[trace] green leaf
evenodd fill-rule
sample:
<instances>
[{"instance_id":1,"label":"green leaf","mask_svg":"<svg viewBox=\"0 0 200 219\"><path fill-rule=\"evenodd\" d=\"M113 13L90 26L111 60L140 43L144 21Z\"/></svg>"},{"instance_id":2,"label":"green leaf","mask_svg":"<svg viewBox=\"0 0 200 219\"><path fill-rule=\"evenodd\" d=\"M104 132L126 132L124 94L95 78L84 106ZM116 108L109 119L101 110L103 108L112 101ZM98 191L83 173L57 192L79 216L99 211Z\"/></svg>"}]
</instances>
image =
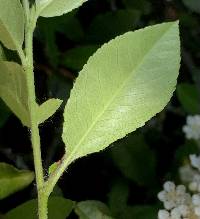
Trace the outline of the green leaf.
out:
<instances>
[{"instance_id":1,"label":"green leaf","mask_svg":"<svg viewBox=\"0 0 200 219\"><path fill-rule=\"evenodd\" d=\"M140 17L140 13L138 11L129 9L130 10L118 10L113 12L109 12L101 15L96 16L90 26L89 31L87 38L89 42L99 43L103 43L108 41L117 36L126 32L134 29L138 23Z\"/></svg>"},{"instance_id":2,"label":"green leaf","mask_svg":"<svg viewBox=\"0 0 200 219\"><path fill-rule=\"evenodd\" d=\"M76 206L75 211L77 215L78 215L80 219L103 219L112 219L112 217L111 217L108 209L106 205L103 203L99 201L87 200L89 201L85 201L79 202Z\"/></svg>"},{"instance_id":3,"label":"green leaf","mask_svg":"<svg viewBox=\"0 0 200 219\"><path fill-rule=\"evenodd\" d=\"M198 0L183 0L184 5L190 9L191 10L197 13L200 13L200 1Z\"/></svg>"},{"instance_id":4,"label":"green leaf","mask_svg":"<svg viewBox=\"0 0 200 219\"><path fill-rule=\"evenodd\" d=\"M123 35L118 37L102 47L92 56L84 67L75 83L64 112L63 140L67 147L68 158L70 162L78 158L104 149L110 144L118 139L122 138L131 132L144 125L150 118L163 109L170 99L175 89L180 65L180 46L178 26L178 22L173 22L153 26L133 32L129 32Z\"/></svg>"},{"instance_id":5,"label":"green leaf","mask_svg":"<svg viewBox=\"0 0 200 219\"><path fill-rule=\"evenodd\" d=\"M6 198L8 196L18 191L23 189L29 185L34 179L34 173L30 171L24 170L19 170L14 167L11 165L4 163L0 163L0 199Z\"/></svg>"},{"instance_id":6,"label":"green leaf","mask_svg":"<svg viewBox=\"0 0 200 219\"><path fill-rule=\"evenodd\" d=\"M40 16L46 17L50 17L59 16L67 13L71 11L76 8L80 7L83 3L87 1L88 0L69 0L65 1L61 0L44 0L37 2L38 11L39 9L40 11Z\"/></svg>"},{"instance_id":7,"label":"green leaf","mask_svg":"<svg viewBox=\"0 0 200 219\"><path fill-rule=\"evenodd\" d=\"M197 88L193 85L188 83L180 83L182 84L178 84L177 88L177 92L178 98L185 111L190 114L196 114L200 113L199 95L198 92Z\"/></svg>"},{"instance_id":8,"label":"green leaf","mask_svg":"<svg viewBox=\"0 0 200 219\"><path fill-rule=\"evenodd\" d=\"M51 197L49 200L48 207L49 211L48 215L48 219L66 219L74 208L74 202L70 200L62 198L63 197ZM38 218L37 213L37 200L35 199L27 202L8 212L5 219L34 219Z\"/></svg>"},{"instance_id":9,"label":"green leaf","mask_svg":"<svg viewBox=\"0 0 200 219\"><path fill-rule=\"evenodd\" d=\"M154 206L135 206L133 207L129 207L127 208L125 213L124 218L129 219L153 219L157 218L158 210L158 208Z\"/></svg>"},{"instance_id":10,"label":"green leaf","mask_svg":"<svg viewBox=\"0 0 200 219\"><path fill-rule=\"evenodd\" d=\"M20 2L20 0L0 0L0 39L6 48L13 50L16 50L22 46L24 39L24 14L22 6Z\"/></svg>"},{"instance_id":11,"label":"green leaf","mask_svg":"<svg viewBox=\"0 0 200 219\"><path fill-rule=\"evenodd\" d=\"M68 50L64 55L61 60L61 64L66 67L77 71L82 69L84 65L87 61L90 56L94 54L94 53L98 48L100 46L94 45L87 45L85 46L81 46Z\"/></svg>"},{"instance_id":12,"label":"green leaf","mask_svg":"<svg viewBox=\"0 0 200 219\"><path fill-rule=\"evenodd\" d=\"M127 183L119 181L118 181L112 186L111 190L108 195L108 199L109 207L113 215L117 218L123 218L124 215L126 211L129 194L129 189Z\"/></svg>"},{"instance_id":13,"label":"green leaf","mask_svg":"<svg viewBox=\"0 0 200 219\"><path fill-rule=\"evenodd\" d=\"M155 153L149 148L141 134L136 134L129 136L118 143L117 146L112 148L112 157L116 165L125 177L139 184L139 185L146 186L152 185L155 181L156 177L155 168L156 170L156 162ZM144 161L143 163L144 159L145 157L145 163Z\"/></svg>"},{"instance_id":14,"label":"green leaf","mask_svg":"<svg viewBox=\"0 0 200 219\"><path fill-rule=\"evenodd\" d=\"M38 106L36 112L37 110L37 118L38 124L40 124L47 120L50 117L56 112L62 103L62 100L56 99L49 99L49 100L42 104L43 105Z\"/></svg>"},{"instance_id":15,"label":"green leaf","mask_svg":"<svg viewBox=\"0 0 200 219\"><path fill-rule=\"evenodd\" d=\"M27 98L28 93L27 89L25 72L23 70L21 66L14 62L0 61L0 96L7 105L20 120L22 121L23 125L30 127L30 118L28 108L28 96Z\"/></svg>"}]
</instances>

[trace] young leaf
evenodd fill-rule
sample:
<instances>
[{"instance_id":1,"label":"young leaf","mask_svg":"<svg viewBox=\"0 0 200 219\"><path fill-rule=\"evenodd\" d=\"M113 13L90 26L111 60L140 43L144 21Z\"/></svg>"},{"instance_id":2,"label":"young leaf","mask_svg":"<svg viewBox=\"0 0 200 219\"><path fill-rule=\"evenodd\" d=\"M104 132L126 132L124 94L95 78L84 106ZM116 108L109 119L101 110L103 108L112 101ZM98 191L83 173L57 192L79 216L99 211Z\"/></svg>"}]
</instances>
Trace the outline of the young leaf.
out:
<instances>
[{"instance_id":1,"label":"young leaf","mask_svg":"<svg viewBox=\"0 0 200 219\"><path fill-rule=\"evenodd\" d=\"M180 63L180 42L179 37L178 22L172 22L153 26L133 32L129 32L111 41L98 50L95 55L92 56L84 67L76 81L69 100L66 106L64 114L64 122L62 138L67 147L66 149L69 161L72 161L78 158L104 149L110 144L118 139L122 138L129 133L144 125L150 118L163 109L170 99L175 89Z\"/></svg>"},{"instance_id":2,"label":"young leaf","mask_svg":"<svg viewBox=\"0 0 200 219\"><path fill-rule=\"evenodd\" d=\"M97 201L92 201L88 200L90 201L85 201L79 202L76 206L75 211L77 215L78 215L80 219L103 219L101 218L108 219L112 219L112 217L108 215L110 215L109 211L107 207L104 203Z\"/></svg>"},{"instance_id":3,"label":"young leaf","mask_svg":"<svg viewBox=\"0 0 200 219\"><path fill-rule=\"evenodd\" d=\"M49 200L48 207L49 211L48 215L48 219L66 219L74 208L74 202L70 200L62 198L63 197L51 197ZM33 200L31 200L13 209L7 213L5 219L34 219L38 218L37 215L37 200L35 199Z\"/></svg>"},{"instance_id":4,"label":"young leaf","mask_svg":"<svg viewBox=\"0 0 200 219\"><path fill-rule=\"evenodd\" d=\"M16 50L22 46L24 38L24 14L22 6L20 2L20 0L0 0L0 42L1 40L5 47L12 50Z\"/></svg>"},{"instance_id":5,"label":"young leaf","mask_svg":"<svg viewBox=\"0 0 200 219\"><path fill-rule=\"evenodd\" d=\"M34 177L34 173L26 170L19 170L14 167L11 165L4 163L0 163L0 199L2 199L20 190L21 190L27 186L33 181Z\"/></svg>"},{"instance_id":6,"label":"young leaf","mask_svg":"<svg viewBox=\"0 0 200 219\"><path fill-rule=\"evenodd\" d=\"M67 13L71 11L76 8L80 7L83 3L87 1L87 0L51 0L42 0L37 3L38 10L41 10L40 15L41 16L46 17L50 17L59 16Z\"/></svg>"},{"instance_id":7,"label":"young leaf","mask_svg":"<svg viewBox=\"0 0 200 219\"><path fill-rule=\"evenodd\" d=\"M37 116L38 124L41 124L42 123L54 114L58 109L62 103L62 100L56 99L50 99L41 105L37 107Z\"/></svg>"},{"instance_id":8,"label":"young leaf","mask_svg":"<svg viewBox=\"0 0 200 219\"><path fill-rule=\"evenodd\" d=\"M21 66L14 62L0 61L0 96L7 105L20 120L22 121L23 125L28 126L29 128L30 120L28 108L28 104L27 100L28 100L27 94L26 77L24 72Z\"/></svg>"}]
</instances>

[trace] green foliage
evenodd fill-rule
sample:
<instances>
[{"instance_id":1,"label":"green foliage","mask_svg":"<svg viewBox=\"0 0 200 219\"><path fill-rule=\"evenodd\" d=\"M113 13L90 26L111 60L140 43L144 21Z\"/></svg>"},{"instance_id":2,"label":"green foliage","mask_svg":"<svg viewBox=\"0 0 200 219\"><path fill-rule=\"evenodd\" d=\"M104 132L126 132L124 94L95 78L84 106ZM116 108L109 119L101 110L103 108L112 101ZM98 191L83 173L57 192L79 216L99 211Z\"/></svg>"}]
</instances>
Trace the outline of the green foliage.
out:
<instances>
[{"instance_id":1,"label":"green foliage","mask_svg":"<svg viewBox=\"0 0 200 219\"><path fill-rule=\"evenodd\" d=\"M83 3L87 1L88 0L70 0L66 1L60 0L44 0L40 1L36 1L36 4L38 9L40 13L40 16L46 17L50 17L59 16L69 12L76 8L80 7Z\"/></svg>"},{"instance_id":2,"label":"green foliage","mask_svg":"<svg viewBox=\"0 0 200 219\"><path fill-rule=\"evenodd\" d=\"M51 219L66 219L70 214L74 207L74 202L70 200L62 198L63 197L51 197L48 204L49 210L48 218ZM16 208L12 209L11 211L6 214L5 219L36 219L37 217L37 200L35 199L33 200L31 200L21 205Z\"/></svg>"},{"instance_id":3,"label":"green foliage","mask_svg":"<svg viewBox=\"0 0 200 219\"><path fill-rule=\"evenodd\" d=\"M4 50L3 52L3 48L0 43L0 60L4 60L5 59Z\"/></svg>"},{"instance_id":4,"label":"green foliage","mask_svg":"<svg viewBox=\"0 0 200 219\"><path fill-rule=\"evenodd\" d=\"M0 199L6 198L8 196L18 191L23 189L29 185L34 179L34 173L26 170L19 170L14 167L11 165L4 163L0 163Z\"/></svg>"},{"instance_id":5,"label":"green foliage","mask_svg":"<svg viewBox=\"0 0 200 219\"><path fill-rule=\"evenodd\" d=\"M180 64L180 48L178 28L178 22L166 23L127 33L113 40L106 44L93 55L80 73L78 78L71 93L71 97L66 106L64 114L64 125L62 138L67 147L68 158L70 162L78 158L104 149L111 143L142 126L153 116L162 110L169 100L175 88L177 78Z\"/></svg>"},{"instance_id":6,"label":"green foliage","mask_svg":"<svg viewBox=\"0 0 200 219\"><path fill-rule=\"evenodd\" d=\"M58 109L62 103L62 100L56 99L49 99L49 100L45 102L36 109L37 115L36 113L37 117L38 124L41 124L42 123L54 114Z\"/></svg>"},{"instance_id":7,"label":"green foliage","mask_svg":"<svg viewBox=\"0 0 200 219\"><path fill-rule=\"evenodd\" d=\"M69 50L63 55L61 63L64 66L70 69L78 71L82 69L84 65L87 61L91 55L93 55L96 50L97 50L99 46L95 45L86 45L84 46L80 46Z\"/></svg>"},{"instance_id":8,"label":"green foliage","mask_svg":"<svg viewBox=\"0 0 200 219\"><path fill-rule=\"evenodd\" d=\"M177 87L177 94L180 102L186 112L190 114L198 114L200 111L199 94L197 89L194 85L187 83L180 83Z\"/></svg>"},{"instance_id":9,"label":"green foliage","mask_svg":"<svg viewBox=\"0 0 200 219\"><path fill-rule=\"evenodd\" d=\"M116 165L124 175L126 177L139 184L140 185L145 186L143 185L148 186L155 182L156 174L155 175L156 162L155 153L149 148L144 139L142 135L138 134L133 134L135 135L129 136L130 137L123 139L121 142L120 141L116 147L112 148L112 156L114 161ZM126 159L123 158L126 157ZM145 163L144 161L145 158Z\"/></svg>"},{"instance_id":10,"label":"green foliage","mask_svg":"<svg viewBox=\"0 0 200 219\"><path fill-rule=\"evenodd\" d=\"M197 13L200 13L200 1L198 0L183 0L183 2L185 5L187 7L191 10Z\"/></svg>"},{"instance_id":11,"label":"green foliage","mask_svg":"<svg viewBox=\"0 0 200 219\"><path fill-rule=\"evenodd\" d=\"M20 2L20 0L0 0L0 41L9 49L13 50L17 50L22 46L24 39L24 14L22 6Z\"/></svg>"},{"instance_id":12,"label":"green foliage","mask_svg":"<svg viewBox=\"0 0 200 219\"><path fill-rule=\"evenodd\" d=\"M30 117L28 107L28 95L26 79L25 73L21 66L13 62L1 61L0 62L0 96L17 117L22 121L23 125L30 127Z\"/></svg>"},{"instance_id":13,"label":"green foliage","mask_svg":"<svg viewBox=\"0 0 200 219\"><path fill-rule=\"evenodd\" d=\"M112 219L112 217L110 215L109 210L105 204L99 201L92 201L88 200L90 201L85 201L79 202L76 206L75 211L77 215L78 215L80 219L103 219L101 218L108 219Z\"/></svg>"},{"instance_id":14,"label":"green foliage","mask_svg":"<svg viewBox=\"0 0 200 219\"><path fill-rule=\"evenodd\" d=\"M130 9L128 10L123 9L125 10L119 10L112 12L108 12L104 14L96 16L92 22L88 31L87 39L89 42L98 43L103 43L108 41L117 36L126 32L134 29L138 23L139 17L140 19L140 14L138 11Z\"/></svg>"},{"instance_id":15,"label":"green foliage","mask_svg":"<svg viewBox=\"0 0 200 219\"><path fill-rule=\"evenodd\" d=\"M11 113L11 111L9 109L1 99L0 100L0 128L2 128L4 124L5 124Z\"/></svg>"}]
</instances>

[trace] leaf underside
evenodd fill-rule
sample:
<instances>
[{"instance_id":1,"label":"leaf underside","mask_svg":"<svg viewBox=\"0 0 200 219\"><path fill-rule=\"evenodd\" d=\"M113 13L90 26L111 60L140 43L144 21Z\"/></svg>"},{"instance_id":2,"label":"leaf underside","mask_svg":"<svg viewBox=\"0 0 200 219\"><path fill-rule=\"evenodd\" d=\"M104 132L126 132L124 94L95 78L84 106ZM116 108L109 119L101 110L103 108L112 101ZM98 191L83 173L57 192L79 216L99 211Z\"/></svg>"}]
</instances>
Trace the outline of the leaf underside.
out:
<instances>
[{"instance_id":1,"label":"leaf underside","mask_svg":"<svg viewBox=\"0 0 200 219\"><path fill-rule=\"evenodd\" d=\"M179 37L178 22L172 22L153 26L133 32L129 32L116 38L103 46L92 56L84 67L75 83L64 112L63 140L66 145L66 152L69 160L71 161L91 153L97 152L105 148L113 142L131 132L142 126L152 117L163 109L170 99L175 89L180 65L180 42Z\"/></svg>"},{"instance_id":2,"label":"leaf underside","mask_svg":"<svg viewBox=\"0 0 200 219\"><path fill-rule=\"evenodd\" d=\"M50 17L59 16L67 13L71 11L76 8L80 7L83 3L87 1L88 0L66 0L68 1L60 0L47 0L46 6L43 9L40 15L41 16L46 17Z\"/></svg>"},{"instance_id":3,"label":"leaf underside","mask_svg":"<svg viewBox=\"0 0 200 219\"><path fill-rule=\"evenodd\" d=\"M17 50L18 48L22 46L24 38L24 14L22 6L20 2L20 0L0 0L0 39L6 48L13 50Z\"/></svg>"}]
</instances>

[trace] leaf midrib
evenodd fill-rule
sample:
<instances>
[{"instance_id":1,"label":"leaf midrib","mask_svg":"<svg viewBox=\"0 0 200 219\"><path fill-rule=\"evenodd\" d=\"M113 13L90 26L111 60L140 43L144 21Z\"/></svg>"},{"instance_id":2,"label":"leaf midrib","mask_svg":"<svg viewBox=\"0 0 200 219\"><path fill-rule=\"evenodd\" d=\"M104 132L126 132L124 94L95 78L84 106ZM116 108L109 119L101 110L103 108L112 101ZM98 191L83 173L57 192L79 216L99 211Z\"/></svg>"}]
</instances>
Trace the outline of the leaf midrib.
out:
<instances>
[{"instance_id":1,"label":"leaf midrib","mask_svg":"<svg viewBox=\"0 0 200 219\"><path fill-rule=\"evenodd\" d=\"M79 148L79 147L84 140L90 132L97 122L101 116L105 113L106 109L110 106L113 101L124 87L127 82L132 77L133 73L137 71L137 69L141 66L148 55L153 49L162 39L168 31L174 24L170 26L164 31L164 32L156 43L150 48L144 56L141 61L136 67L124 81L117 91L115 93L113 96L104 107L103 109L92 123L90 127L88 128L86 132L82 137L78 143L77 143L72 151L69 155L68 158L69 162L71 162L73 161L73 157L76 153Z\"/></svg>"}]
</instances>

